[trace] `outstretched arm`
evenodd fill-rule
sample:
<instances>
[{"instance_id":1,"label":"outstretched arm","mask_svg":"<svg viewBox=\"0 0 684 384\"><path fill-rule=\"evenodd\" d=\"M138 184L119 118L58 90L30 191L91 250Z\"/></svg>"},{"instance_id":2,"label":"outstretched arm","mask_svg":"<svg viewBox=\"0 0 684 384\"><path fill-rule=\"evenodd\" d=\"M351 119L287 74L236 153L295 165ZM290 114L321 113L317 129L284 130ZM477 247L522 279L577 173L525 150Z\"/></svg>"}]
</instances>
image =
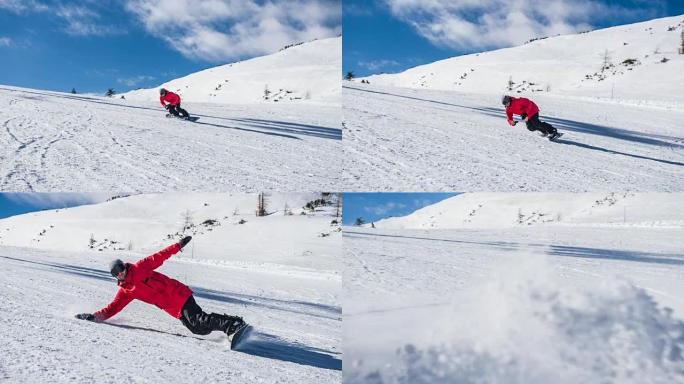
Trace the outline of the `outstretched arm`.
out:
<instances>
[{"instance_id":1,"label":"outstretched arm","mask_svg":"<svg viewBox=\"0 0 684 384\"><path fill-rule=\"evenodd\" d=\"M191 237L187 236L177 243L167 247L158 252L143 259L134 264L140 268L149 270L153 270L159 267L169 258L174 254L178 252L190 241Z\"/></svg>"},{"instance_id":2,"label":"outstretched arm","mask_svg":"<svg viewBox=\"0 0 684 384\"><path fill-rule=\"evenodd\" d=\"M134 299L124 292L126 291L120 288L113 300L105 307L98 311L93 314L88 313L84 313L76 315L76 318L84 320L99 322L105 321L115 315L119 312Z\"/></svg>"}]
</instances>

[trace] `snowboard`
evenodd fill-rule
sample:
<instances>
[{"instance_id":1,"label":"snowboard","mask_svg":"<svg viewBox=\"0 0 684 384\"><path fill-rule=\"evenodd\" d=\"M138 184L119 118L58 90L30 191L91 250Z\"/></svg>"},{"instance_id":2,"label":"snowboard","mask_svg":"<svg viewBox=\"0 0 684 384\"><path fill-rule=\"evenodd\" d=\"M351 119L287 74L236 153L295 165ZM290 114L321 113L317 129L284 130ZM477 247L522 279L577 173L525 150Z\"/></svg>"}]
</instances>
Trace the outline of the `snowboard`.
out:
<instances>
[{"instance_id":1,"label":"snowboard","mask_svg":"<svg viewBox=\"0 0 684 384\"><path fill-rule=\"evenodd\" d=\"M234 333L229 337L231 344L231 350L235 349L236 346L244 339L248 336L252 329L252 328L249 324L245 323L237 329L235 333Z\"/></svg>"},{"instance_id":2,"label":"snowboard","mask_svg":"<svg viewBox=\"0 0 684 384\"><path fill-rule=\"evenodd\" d=\"M199 117L193 116L191 116L186 118L178 117L172 114L166 114L166 117L169 118L176 118L180 120L190 121L191 122L195 122L199 120Z\"/></svg>"}]
</instances>

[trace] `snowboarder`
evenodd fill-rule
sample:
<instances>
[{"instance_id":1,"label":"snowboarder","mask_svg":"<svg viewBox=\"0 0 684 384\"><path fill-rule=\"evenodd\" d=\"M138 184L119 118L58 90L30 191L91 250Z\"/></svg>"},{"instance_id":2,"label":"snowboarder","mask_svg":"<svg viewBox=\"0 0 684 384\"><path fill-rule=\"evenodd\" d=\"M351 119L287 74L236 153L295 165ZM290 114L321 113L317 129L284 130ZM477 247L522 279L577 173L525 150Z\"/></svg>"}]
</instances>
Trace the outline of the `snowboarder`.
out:
<instances>
[{"instance_id":1,"label":"snowboarder","mask_svg":"<svg viewBox=\"0 0 684 384\"><path fill-rule=\"evenodd\" d=\"M518 123L512 119L514 114L520 115L525 122L529 131L540 131L543 137L548 137L550 141L562 136L550 123L539 121L539 108L534 102L526 98L518 98L506 95L502 99L502 103L506 108L506 114L509 125L513 126Z\"/></svg>"},{"instance_id":2,"label":"snowboarder","mask_svg":"<svg viewBox=\"0 0 684 384\"><path fill-rule=\"evenodd\" d=\"M194 334L206 335L214 331L221 331L230 336L237 331L242 329L246 324L241 317L215 313L207 314L196 303L190 288L184 284L163 274L155 271L166 260L181 250L191 240L191 236L187 236L178 242L133 264L124 262L118 259L111 262L110 267L111 274L116 278L119 289L111 303L94 313L84 313L76 315L76 318L96 322L102 322L114 316L133 300L138 299L149 304L153 304L179 320Z\"/></svg>"},{"instance_id":3,"label":"snowboarder","mask_svg":"<svg viewBox=\"0 0 684 384\"><path fill-rule=\"evenodd\" d=\"M160 102L163 107L167 109L170 114L176 117L187 119L190 117L186 110L181 107L181 99L179 95L175 93L169 91L164 88L160 88Z\"/></svg>"}]
</instances>

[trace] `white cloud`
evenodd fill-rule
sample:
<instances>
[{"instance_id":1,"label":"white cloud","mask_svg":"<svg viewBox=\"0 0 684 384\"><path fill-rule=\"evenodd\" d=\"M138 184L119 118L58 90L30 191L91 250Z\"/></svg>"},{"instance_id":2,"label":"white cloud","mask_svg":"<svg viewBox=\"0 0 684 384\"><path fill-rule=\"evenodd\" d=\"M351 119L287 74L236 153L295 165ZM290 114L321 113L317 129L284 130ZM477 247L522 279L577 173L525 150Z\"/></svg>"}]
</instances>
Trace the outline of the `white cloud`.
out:
<instances>
[{"instance_id":1,"label":"white cloud","mask_svg":"<svg viewBox=\"0 0 684 384\"><path fill-rule=\"evenodd\" d=\"M390 67L395 67L399 65L398 61L392 60L388 60L382 59L384 60L358 61L358 65L371 71L375 71L380 69L384 69Z\"/></svg>"},{"instance_id":2,"label":"white cloud","mask_svg":"<svg viewBox=\"0 0 684 384\"><path fill-rule=\"evenodd\" d=\"M101 15L91 8L87 8L82 6L66 5L60 5L56 11L56 15L66 22L65 32L74 36L101 36L119 34L125 33L125 30L120 29L113 26L104 24L101 20Z\"/></svg>"},{"instance_id":3,"label":"white cloud","mask_svg":"<svg viewBox=\"0 0 684 384\"><path fill-rule=\"evenodd\" d=\"M406 205L401 203L388 202L382 205L372 206L368 206L364 207L364 211L371 213L378 216L382 216L387 214L387 213L397 209L401 209L406 207Z\"/></svg>"},{"instance_id":4,"label":"white cloud","mask_svg":"<svg viewBox=\"0 0 684 384\"><path fill-rule=\"evenodd\" d=\"M140 75L137 76L135 76L127 78L119 78L118 77L117 82L126 86L131 87L135 86L143 82L153 80L156 78L154 76Z\"/></svg>"},{"instance_id":5,"label":"white cloud","mask_svg":"<svg viewBox=\"0 0 684 384\"><path fill-rule=\"evenodd\" d=\"M663 6L663 0L644 1L640 0L632 0L632 8L616 5L609 5L596 0L409 0L384 0L392 15L410 25L421 35L435 45L458 49L476 49L493 48L517 45L533 38L561 34L573 33L592 28L592 23L599 19L621 18L634 19L654 16Z\"/></svg>"},{"instance_id":6,"label":"white cloud","mask_svg":"<svg viewBox=\"0 0 684 384\"><path fill-rule=\"evenodd\" d=\"M47 11L48 9L47 5L46 5L34 0L0 0L0 9L7 10L18 14L20 13L36 11L37 12Z\"/></svg>"},{"instance_id":7,"label":"white cloud","mask_svg":"<svg viewBox=\"0 0 684 384\"><path fill-rule=\"evenodd\" d=\"M228 60L271 53L290 43L334 36L341 32L341 7L340 0L153 0L127 0L126 8L139 18L148 32L165 40L170 46L189 58L216 61Z\"/></svg>"},{"instance_id":8,"label":"white cloud","mask_svg":"<svg viewBox=\"0 0 684 384\"><path fill-rule=\"evenodd\" d=\"M74 206L104 202L111 197L111 194L97 193L3 193L4 197L17 203L30 205L38 209L57 208L61 207Z\"/></svg>"},{"instance_id":9,"label":"white cloud","mask_svg":"<svg viewBox=\"0 0 684 384\"><path fill-rule=\"evenodd\" d=\"M10 38L6 37L0 37L0 47L4 46L8 46L12 45L12 41Z\"/></svg>"}]
</instances>

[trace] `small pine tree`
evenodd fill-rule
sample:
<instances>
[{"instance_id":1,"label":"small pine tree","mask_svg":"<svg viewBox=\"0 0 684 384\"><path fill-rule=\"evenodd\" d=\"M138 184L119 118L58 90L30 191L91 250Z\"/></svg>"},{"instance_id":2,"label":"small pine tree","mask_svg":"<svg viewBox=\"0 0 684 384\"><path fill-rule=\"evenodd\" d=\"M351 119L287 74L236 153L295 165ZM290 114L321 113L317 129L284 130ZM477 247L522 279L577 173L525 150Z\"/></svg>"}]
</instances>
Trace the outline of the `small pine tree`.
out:
<instances>
[{"instance_id":1,"label":"small pine tree","mask_svg":"<svg viewBox=\"0 0 684 384\"><path fill-rule=\"evenodd\" d=\"M110 97L112 97L116 93L114 89L110 88L106 91L105 96Z\"/></svg>"},{"instance_id":2,"label":"small pine tree","mask_svg":"<svg viewBox=\"0 0 684 384\"><path fill-rule=\"evenodd\" d=\"M512 90L514 83L512 79L512 76L509 76L509 79L507 84L507 88L510 92Z\"/></svg>"},{"instance_id":3,"label":"small pine tree","mask_svg":"<svg viewBox=\"0 0 684 384\"><path fill-rule=\"evenodd\" d=\"M71 93L73 94L77 94L77 90L76 92L75 88L72 88Z\"/></svg>"},{"instance_id":4,"label":"small pine tree","mask_svg":"<svg viewBox=\"0 0 684 384\"><path fill-rule=\"evenodd\" d=\"M350 81L354 79L355 77L353 71L348 71L345 77L345 80Z\"/></svg>"}]
</instances>

